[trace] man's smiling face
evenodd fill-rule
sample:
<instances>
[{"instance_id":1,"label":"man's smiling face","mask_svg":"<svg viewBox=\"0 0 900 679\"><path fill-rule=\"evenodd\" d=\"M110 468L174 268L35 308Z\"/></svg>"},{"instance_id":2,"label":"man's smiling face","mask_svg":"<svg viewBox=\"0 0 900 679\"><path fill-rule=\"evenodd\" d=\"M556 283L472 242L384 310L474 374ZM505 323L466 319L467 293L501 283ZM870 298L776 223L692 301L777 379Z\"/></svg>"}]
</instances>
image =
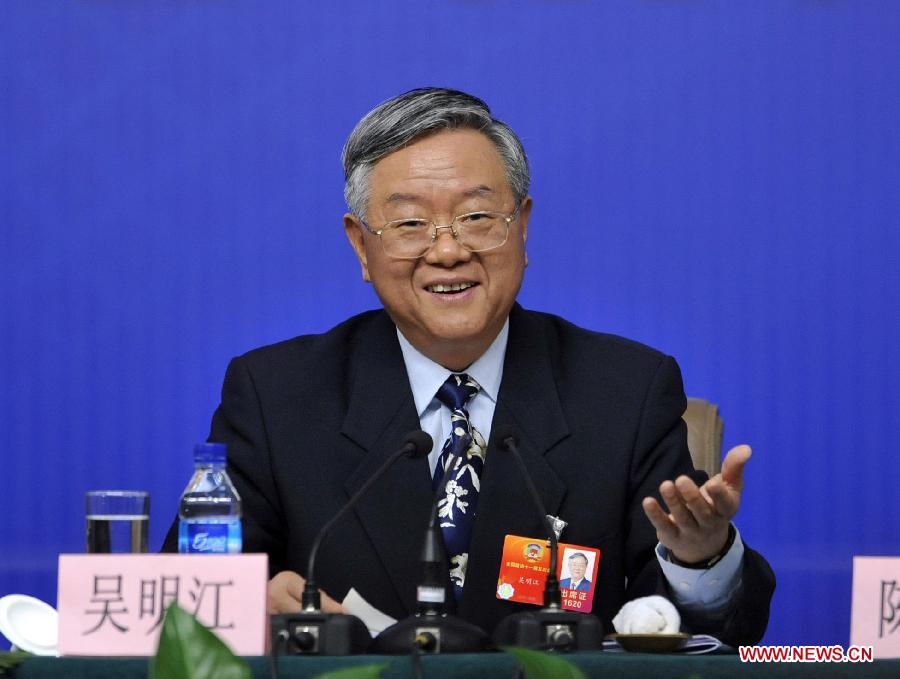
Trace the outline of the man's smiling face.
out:
<instances>
[{"instance_id":1,"label":"man's smiling face","mask_svg":"<svg viewBox=\"0 0 900 679\"><path fill-rule=\"evenodd\" d=\"M572 581L577 581L585 577L587 562L585 558L581 556L574 556L569 559L569 568Z\"/></svg>"},{"instance_id":2,"label":"man's smiling face","mask_svg":"<svg viewBox=\"0 0 900 679\"><path fill-rule=\"evenodd\" d=\"M368 232L353 214L344 215L345 230L361 263L364 280L372 281L379 298L401 332L423 354L452 370L463 370L485 351L502 327L518 293L527 259L524 248L532 199L524 199L517 219L510 223L507 241L498 248L474 254L461 246L447 229L440 230L437 240L422 258L411 260L395 259L385 254L378 237ZM369 174L369 197L366 222L376 230L389 221L414 217L433 220L438 225L448 225L457 215L478 211L514 212L516 207L503 161L493 143L482 133L469 129L442 130L417 140L377 161Z\"/></svg>"}]
</instances>

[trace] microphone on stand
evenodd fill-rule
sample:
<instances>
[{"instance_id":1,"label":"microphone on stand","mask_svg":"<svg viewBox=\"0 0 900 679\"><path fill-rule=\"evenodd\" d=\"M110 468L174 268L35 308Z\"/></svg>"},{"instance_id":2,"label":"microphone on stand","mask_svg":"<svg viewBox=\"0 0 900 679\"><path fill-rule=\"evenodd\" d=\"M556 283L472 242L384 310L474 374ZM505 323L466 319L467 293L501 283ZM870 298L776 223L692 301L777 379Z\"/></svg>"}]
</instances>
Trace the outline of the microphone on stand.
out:
<instances>
[{"instance_id":1,"label":"microphone on stand","mask_svg":"<svg viewBox=\"0 0 900 679\"><path fill-rule=\"evenodd\" d=\"M431 436L420 430L408 433L401 447L393 453L333 517L321 528L312 545L309 556L306 581L301 600L302 609L300 613L272 615L270 624L273 656L277 654L278 645L284 645L289 654L346 655L364 653L371 642L371 637L364 623L355 616L343 614L328 614L321 611L321 597L315 578L315 563L320 544L332 528L362 497L377 480L402 456L423 457L429 453L433 444Z\"/></svg>"},{"instance_id":2,"label":"microphone on stand","mask_svg":"<svg viewBox=\"0 0 900 679\"><path fill-rule=\"evenodd\" d=\"M443 545L443 538L437 519L439 501L446 496L446 487L457 462L465 453L464 449L449 456L443 477L435 494L432 505L421 556L422 576L418 585L416 598L417 612L382 631L373 641L370 651L374 653L399 654L425 654L478 652L490 647L490 638L482 629L455 616L448 615L444 608L448 581L445 572L447 561Z\"/></svg>"},{"instance_id":3,"label":"microphone on stand","mask_svg":"<svg viewBox=\"0 0 900 679\"><path fill-rule=\"evenodd\" d=\"M502 448L506 450L514 457L534 503L540 514L550 542L550 568L544 587L544 607L535 611L526 611L510 615L501 620L494 632L494 642L498 645L512 645L536 648L566 650L602 650L603 633L601 620L593 615L564 610L561 605L561 594L557 575L558 553L558 538L532 479L518 451L516 432L510 427L498 427L496 438Z\"/></svg>"}]
</instances>

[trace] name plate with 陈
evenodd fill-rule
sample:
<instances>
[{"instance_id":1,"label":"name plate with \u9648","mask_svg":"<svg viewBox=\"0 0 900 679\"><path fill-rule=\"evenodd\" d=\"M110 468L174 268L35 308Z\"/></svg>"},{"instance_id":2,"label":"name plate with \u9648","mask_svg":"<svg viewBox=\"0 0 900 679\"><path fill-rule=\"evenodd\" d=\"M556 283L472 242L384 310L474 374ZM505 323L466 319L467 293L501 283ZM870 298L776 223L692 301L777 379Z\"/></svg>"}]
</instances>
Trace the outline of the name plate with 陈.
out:
<instances>
[{"instance_id":1,"label":"name plate with \u9648","mask_svg":"<svg viewBox=\"0 0 900 679\"><path fill-rule=\"evenodd\" d=\"M854 645L871 645L875 658L900 658L900 557L853 557L853 581L850 643Z\"/></svg>"},{"instance_id":2,"label":"name plate with \u9648","mask_svg":"<svg viewBox=\"0 0 900 679\"><path fill-rule=\"evenodd\" d=\"M59 557L58 601L59 619L59 651L61 655L96 656L153 656L155 652L166 606L176 602L222 639L238 655L264 655L266 645L266 589L268 577L268 557L264 554L199 555L175 554L64 554Z\"/></svg>"}]
</instances>

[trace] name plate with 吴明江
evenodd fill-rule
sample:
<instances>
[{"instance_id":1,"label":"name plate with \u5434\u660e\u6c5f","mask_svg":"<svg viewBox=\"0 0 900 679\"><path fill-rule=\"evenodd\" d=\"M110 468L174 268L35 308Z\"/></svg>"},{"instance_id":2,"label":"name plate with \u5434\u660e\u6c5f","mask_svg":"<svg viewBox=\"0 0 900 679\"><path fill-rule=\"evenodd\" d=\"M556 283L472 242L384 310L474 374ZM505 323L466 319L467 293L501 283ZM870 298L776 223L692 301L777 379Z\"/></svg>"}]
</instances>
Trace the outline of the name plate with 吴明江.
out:
<instances>
[{"instance_id":1,"label":"name plate with \u5434\u660e\u6c5f","mask_svg":"<svg viewBox=\"0 0 900 679\"><path fill-rule=\"evenodd\" d=\"M900 557L853 557L853 577L850 643L854 645L871 645L876 658L900 658Z\"/></svg>"},{"instance_id":2,"label":"name plate with \u5434\u660e\u6c5f","mask_svg":"<svg viewBox=\"0 0 900 679\"><path fill-rule=\"evenodd\" d=\"M202 555L146 554L64 554L59 557L58 605L59 615L59 651L61 655L84 656L151 656L155 653L166 607L174 601L215 633L238 655L264 655L266 646L266 589L268 578L268 556L263 554Z\"/></svg>"}]
</instances>

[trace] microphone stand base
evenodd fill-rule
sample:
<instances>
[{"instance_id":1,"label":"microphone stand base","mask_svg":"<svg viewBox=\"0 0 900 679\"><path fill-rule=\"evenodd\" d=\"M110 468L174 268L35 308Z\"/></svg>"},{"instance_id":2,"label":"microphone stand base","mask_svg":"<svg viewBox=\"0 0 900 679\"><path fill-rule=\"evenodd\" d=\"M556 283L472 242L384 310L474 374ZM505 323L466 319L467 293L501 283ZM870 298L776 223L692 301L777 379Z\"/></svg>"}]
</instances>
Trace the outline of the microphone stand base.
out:
<instances>
[{"instance_id":1,"label":"microphone stand base","mask_svg":"<svg viewBox=\"0 0 900 679\"><path fill-rule=\"evenodd\" d=\"M395 655L417 653L427 654L480 652L491 647L490 638L482 629L455 616L441 615L422 615L408 617L385 629L375 638L370 649L370 653L391 654Z\"/></svg>"},{"instance_id":2,"label":"microphone stand base","mask_svg":"<svg viewBox=\"0 0 900 679\"><path fill-rule=\"evenodd\" d=\"M303 611L299 613L271 615L270 626L273 655L351 655L364 654L371 642L371 637L365 625L359 618L350 615Z\"/></svg>"},{"instance_id":3,"label":"microphone stand base","mask_svg":"<svg viewBox=\"0 0 900 679\"><path fill-rule=\"evenodd\" d=\"M495 629L493 636L494 643L498 645L512 645L535 649L584 650L602 650L603 634L602 622L594 615L552 608L545 608L535 611L527 611L510 615L502 620Z\"/></svg>"}]
</instances>

